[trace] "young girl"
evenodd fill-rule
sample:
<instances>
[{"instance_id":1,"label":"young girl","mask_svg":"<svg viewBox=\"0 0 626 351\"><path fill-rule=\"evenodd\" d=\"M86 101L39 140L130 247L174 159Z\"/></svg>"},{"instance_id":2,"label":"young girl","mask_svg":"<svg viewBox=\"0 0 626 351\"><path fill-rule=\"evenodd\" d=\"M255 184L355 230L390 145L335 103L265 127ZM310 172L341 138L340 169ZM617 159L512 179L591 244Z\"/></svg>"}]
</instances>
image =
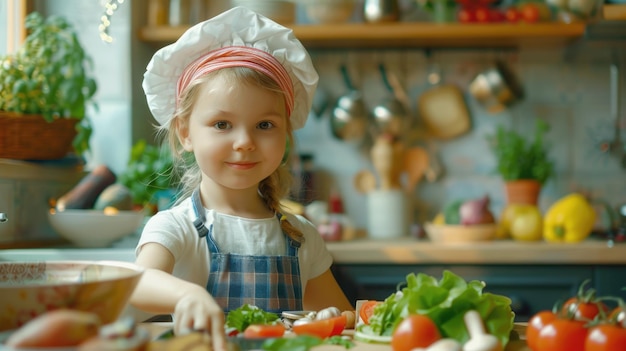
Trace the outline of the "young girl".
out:
<instances>
[{"instance_id":1,"label":"young girl","mask_svg":"<svg viewBox=\"0 0 626 351\"><path fill-rule=\"evenodd\" d=\"M137 264L147 268L131 299L132 305L153 313L173 313L176 333L188 330L205 330L213 334L213 344L216 350L224 349L224 313L248 303L272 312L291 310L319 310L332 305L349 312L354 310L329 270L333 260L315 227L303 217L283 212L279 202L289 189L289 172L285 164L287 149L293 147L293 130L303 126L308 115L318 78L307 52L290 30L244 8L234 8L189 29L177 42L158 51L148 65L143 85L151 111L165 133L178 163L186 168L182 178L184 186L182 199L172 208L158 213L147 222L137 247ZM185 162L185 154L193 154L195 162Z\"/></svg>"}]
</instances>

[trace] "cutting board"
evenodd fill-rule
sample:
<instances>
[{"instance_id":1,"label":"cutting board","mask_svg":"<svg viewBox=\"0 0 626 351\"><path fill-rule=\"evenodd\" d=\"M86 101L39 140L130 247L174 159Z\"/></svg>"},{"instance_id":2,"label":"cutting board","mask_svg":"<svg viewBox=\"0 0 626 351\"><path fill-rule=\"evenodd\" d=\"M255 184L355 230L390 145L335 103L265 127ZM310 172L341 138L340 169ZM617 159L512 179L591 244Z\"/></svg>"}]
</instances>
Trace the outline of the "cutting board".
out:
<instances>
[{"instance_id":1,"label":"cutting board","mask_svg":"<svg viewBox=\"0 0 626 351\"><path fill-rule=\"evenodd\" d=\"M165 350L171 351L196 350L198 351L210 349L201 343L202 336L198 334L170 339L167 343L160 341L154 341L149 343L148 351L158 351ZM390 345L367 343L359 341L354 341L355 346L349 349L351 351L391 351ZM143 323L142 327L147 328L153 336L157 336L171 328L172 323ZM523 340L516 340L508 343L504 351L532 351L526 345ZM346 347L335 345L323 345L310 349L313 351L346 351ZM516 324L514 329L520 335L524 335L525 324ZM353 335L353 330L346 330L343 334L349 336ZM181 345L185 347L176 348L176 345ZM188 346L194 346L189 349Z\"/></svg>"},{"instance_id":2,"label":"cutting board","mask_svg":"<svg viewBox=\"0 0 626 351\"><path fill-rule=\"evenodd\" d=\"M430 88L419 96L417 106L420 117L427 128L430 135L436 138L443 139L450 139L461 135L467 132L470 128L470 118L467 106L464 99L463 92L457 86L450 84L446 84Z\"/></svg>"}]
</instances>

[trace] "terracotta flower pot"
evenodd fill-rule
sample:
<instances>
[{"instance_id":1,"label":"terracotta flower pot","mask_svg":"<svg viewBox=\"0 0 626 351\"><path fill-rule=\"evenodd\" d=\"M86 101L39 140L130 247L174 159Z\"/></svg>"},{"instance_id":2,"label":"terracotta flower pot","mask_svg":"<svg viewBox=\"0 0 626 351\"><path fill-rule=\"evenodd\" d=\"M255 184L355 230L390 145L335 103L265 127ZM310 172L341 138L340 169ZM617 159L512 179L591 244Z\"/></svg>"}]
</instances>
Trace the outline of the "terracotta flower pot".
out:
<instances>
[{"instance_id":1,"label":"terracotta flower pot","mask_svg":"<svg viewBox=\"0 0 626 351\"><path fill-rule=\"evenodd\" d=\"M507 199L507 204L526 204L537 205L539 196L541 189L541 183L535 180L517 180L513 181L509 181L505 182L505 187Z\"/></svg>"}]
</instances>

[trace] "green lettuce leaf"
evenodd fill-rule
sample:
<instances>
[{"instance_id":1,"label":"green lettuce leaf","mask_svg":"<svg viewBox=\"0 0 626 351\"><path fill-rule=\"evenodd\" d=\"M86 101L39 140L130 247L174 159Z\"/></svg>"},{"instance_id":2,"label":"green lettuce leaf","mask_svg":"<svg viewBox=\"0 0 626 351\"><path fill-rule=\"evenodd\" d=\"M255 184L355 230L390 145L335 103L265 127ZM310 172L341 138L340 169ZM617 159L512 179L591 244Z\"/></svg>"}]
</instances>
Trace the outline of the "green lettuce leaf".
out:
<instances>
[{"instance_id":1,"label":"green lettuce leaf","mask_svg":"<svg viewBox=\"0 0 626 351\"><path fill-rule=\"evenodd\" d=\"M226 318L226 326L228 327L237 329L239 332L243 332L250 324L271 324L279 320L279 316L275 313L267 312L255 306L245 304L238 308L229 312Z\"/></svg>"},{"instance_id":2,"label":"green lettuce leaf","mask_svg":"<svg viewBox=\"0 0 626 351\"><path fill-rule=\"evenodd\" d=\"M505 296L488 293L483 293L485 283L475 280L467 282L459 276L445 269L440 280L423 273L416 274L412 273L406 276L406 286L400 291L391 295L380 304L375 307L368 326L359 326L361 332L384 336L391 336L393 331L403 318L411 314L418 314L425 315L432 319L438 327L443 337L452 338L462 343L470 339L464 321L464 314L470 310L476 310L481 316L489 333L497 337L504 347L508 342L510 333L513 328L514 314L511 309L511 300Z\"/></svg>"}]
</instances>

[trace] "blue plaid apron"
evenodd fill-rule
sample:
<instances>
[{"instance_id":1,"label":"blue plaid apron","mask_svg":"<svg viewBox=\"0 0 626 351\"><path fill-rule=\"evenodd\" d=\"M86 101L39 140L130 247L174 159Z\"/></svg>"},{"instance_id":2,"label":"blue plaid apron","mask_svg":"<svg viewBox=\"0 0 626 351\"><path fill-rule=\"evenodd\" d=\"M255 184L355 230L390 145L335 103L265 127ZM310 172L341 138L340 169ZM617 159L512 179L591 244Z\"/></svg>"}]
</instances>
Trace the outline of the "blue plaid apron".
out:
<instances>
[{"instance_id":1,"label":"blue plaid apron","mask_svg":"<svg viewBox=\"0 0 626 351\"><path fill-rule=\"evenodd\" d=\"M287 256L261 256L243 255L220 252L213 238L213 224L208 228L204 225L205 219L205 213L201 203L198 189L192 194L192 205L197 218L193 223L201 237L205 236L210 254L210 270L206 289L226 312L240 307L244 304L254 305L266 311L277 313L288 310L302 310L302 291L298 258L298 249L301 244L286 235ZM279 221L281 215L277 214Z\"/></svg>"}]
</instances>

